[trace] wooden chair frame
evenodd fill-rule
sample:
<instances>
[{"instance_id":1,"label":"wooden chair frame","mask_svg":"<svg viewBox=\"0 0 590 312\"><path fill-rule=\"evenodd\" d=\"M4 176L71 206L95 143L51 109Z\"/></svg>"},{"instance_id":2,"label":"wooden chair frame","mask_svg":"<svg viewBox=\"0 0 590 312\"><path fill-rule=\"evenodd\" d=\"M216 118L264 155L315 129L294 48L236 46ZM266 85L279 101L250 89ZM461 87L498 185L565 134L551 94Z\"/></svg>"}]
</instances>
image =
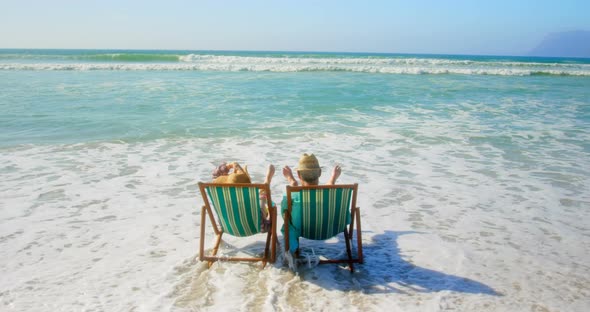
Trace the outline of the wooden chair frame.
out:
<instances>
[{"instance_id":1,"label":"wooden chair frame","mask_svg":"<svg viewBox=\"0 0 590 312\"><path fill-rule=\"evenodd\" d=\"M358 184L353 184L328 185L306 186L286 186L287 206L288 206L284 216L284 228L285 251L289 252L290 248L289 237L289 231L292 209L292 194L303 190L314 189L318 190L325 189L333 189L344 188L352 189L352 197L350 201L350 208L351 221L341 233L344 233L347 255L347 259L334 259L320 260L319 264L334 263L348 263L351 273L354 272L353 262L361 264L364 262L362 248L361 220L360 219L360 208L356 206L358 188ZM356 222L357 257L353 259L351 247L355 224ZM304 223L302 226L306 226Z\"/></svg>"},{"instance_id":2,"label":"wooden chair frame","mask_svg":"<svg viewBox=\"0 0 590 312\"><path fill-rule=\"evenodd\" d=\"M274 263L276 259L276 247L277 243L276 224L277 219L276 206L273 204L269 184L231 184L207 183L199 182L198 185L203 198L204 204L201 211L200 238L199 257L200 261L208 261L209 268L215 261L243 261L256 262L261 261L264 269L267 262ZM216 256L221 243L224 232L223 228L216 220L216 214L212 208L212 203L206 191L207 187L254 187L265 192L271 223L271 227L268 231L265 246L264 255L261 257L224 257ZM205 255L205 231L207 214L214 230L215 236L214 246L210 255ZM259 195L258 200L261 200Z\"/></svg>"}]
</instances>

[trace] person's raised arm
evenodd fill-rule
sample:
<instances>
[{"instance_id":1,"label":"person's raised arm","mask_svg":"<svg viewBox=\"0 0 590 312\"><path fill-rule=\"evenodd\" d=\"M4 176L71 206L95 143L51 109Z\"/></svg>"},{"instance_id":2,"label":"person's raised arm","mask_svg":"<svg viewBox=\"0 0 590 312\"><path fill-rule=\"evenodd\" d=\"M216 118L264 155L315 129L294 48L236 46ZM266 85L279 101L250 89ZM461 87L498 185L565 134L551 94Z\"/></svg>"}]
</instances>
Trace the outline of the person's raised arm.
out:
<instances>
[{"instance_id":1,"label":"person's raised arm","mask_svg":"<svg viewBox=\"0 0 590 312\"><path fill-rule=\"evenodd\" d=\"M265 178L264 183L266 184L270 184L273 176L274 176L275 172L275 168L274 165L270 164L267 169L266 177Z\"/></svg>"},{"instance_id":2,"label":"person's raised arm","mask_svg":"<svg viewBox=\"0 0 590 312\"><path fill-rule=\"evenodd\" d=\"M332 173L332 174L327 184L328 185L334 185L341 174L341 167L338 165L337 165L333 168Z\"/></svg>"},{"instance_id":3,"label":"person's raised arm","mask_svg":"<svg viewBox=\"0 0 590 312\"><path fill-rule=\"evenodd\" d=\"M285 166L282 171L285 178L290 186L297 186L298 184L293 175L291 168L287 166Z\"/></svg>"}]
</instances>

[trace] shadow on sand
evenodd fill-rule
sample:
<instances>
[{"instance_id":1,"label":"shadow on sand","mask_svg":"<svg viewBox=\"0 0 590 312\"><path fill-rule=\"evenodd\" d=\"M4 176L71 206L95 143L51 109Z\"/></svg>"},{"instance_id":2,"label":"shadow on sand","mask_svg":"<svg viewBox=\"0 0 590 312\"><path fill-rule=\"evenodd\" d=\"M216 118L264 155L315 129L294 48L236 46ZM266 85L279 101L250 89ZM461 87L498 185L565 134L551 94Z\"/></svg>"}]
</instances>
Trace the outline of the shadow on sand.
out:
<instances>
[{"instance_id":1,"label":"shadow on sand","mask_svg":"<svg viewBox=\"0 0 590 312\"><path fill-rule=\"evenodd\" d=\"M401 257L397 240L401 235L414 234L420 234L419 232L409 231L399 232L387 231L382 234L373 236L370 243L363 243L364 265L355 265L356 273L350 274L347 268L335 265L321 265L308 270L301 264L298 270L302 280L313 283L323 288L345 291L361 291L367 294L384 293L424 293L444 291L451 291L465 293L498 296L502 295L490 287L482 283L466 278L416 266Z\"/></svg>"}]
</instances>

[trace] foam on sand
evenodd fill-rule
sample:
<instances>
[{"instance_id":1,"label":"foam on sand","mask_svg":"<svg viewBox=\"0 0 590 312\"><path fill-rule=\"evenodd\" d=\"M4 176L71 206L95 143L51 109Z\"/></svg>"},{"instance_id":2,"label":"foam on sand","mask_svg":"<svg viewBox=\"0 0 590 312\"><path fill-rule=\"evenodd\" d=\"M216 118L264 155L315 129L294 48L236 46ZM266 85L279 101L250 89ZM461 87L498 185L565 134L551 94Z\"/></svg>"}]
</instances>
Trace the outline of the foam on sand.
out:
<instances>
[{"instance_id":1,"label":"foam on sand","mask_svg":"<svg viewBox=\"0 0 590 312\"><path fill-rule=\"evenodd\" d=\"M458 307L469 310L492 310L529 307L542 296L548 309L582 310L588 284L585 262L588 240L582 237L588 196L552 186L565 183L585 185L589 182L574 170L556 176L546 164L533 170L528 165L512 166L503 151L489 144L431 144L440 133L431 133L432 125L417 126L413 137L395 135L377 126L361 136L330 135L310 140L304 138L293 141L296 150L317 150L318 145L334 152L319 157L326 166L337 160L344 165L341 183L360 182L359 206L362 210L366 264L357 266L357 275L337 266L299 267L299 276L287 270L280 255L277 263L263 270L252 264L218 263L209 270L193 259L197 256L199 199L195 182L209 175L212 165L199 159L220 159L228 155L241 155L239 161L247 161L254 180L262 180L265 166L272 161L278 166L296 161L292 152L279 148L279 141L251 140L248 150L226 143L214 151L202 147L214 143L208 140L158 141L132 144L111 143L15 148L2 152L2 259L9 259L2 265L4 304L22 309L100 308L106 310L142 308L149 310L218 309L289 309L353 307L360 310L431 310ZM255 242L228 239L222 254ZM284 185L278 175L271 191L278 202ZM446 135L457 143L471 135L449 129ZM550 159L536 155L538 165ZM572 154L561 161L572 162ZM385 161L394 154L396 162ZM321 245L307 244L320 251Z\"/></svg>"}]
</instances>

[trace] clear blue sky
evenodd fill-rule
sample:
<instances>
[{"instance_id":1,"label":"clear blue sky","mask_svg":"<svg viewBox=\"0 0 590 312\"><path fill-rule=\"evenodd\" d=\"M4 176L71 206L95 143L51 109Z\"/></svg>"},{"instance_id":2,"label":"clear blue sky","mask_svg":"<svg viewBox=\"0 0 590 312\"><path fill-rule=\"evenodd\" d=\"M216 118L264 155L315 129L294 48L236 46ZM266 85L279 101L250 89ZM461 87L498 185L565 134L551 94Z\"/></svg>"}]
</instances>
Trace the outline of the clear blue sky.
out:
<instances>
[{"instance_id":1,"label":"clear blue sky","mask_svg":"<svg viewBox=\"0 0 590 312\"><path fill-rule=\"evenodd\" d=\"M172 49L225 50L331 51L518 55L525 54L535 46L549 33L577 30L590 30L590 0L497 0L493 1L463 0L367 0L363 1L309 0L288 1L236 0L199 1L165 0L158 1L146 0L0 0L0 48Z\"/></svg>"}]
</instances>

